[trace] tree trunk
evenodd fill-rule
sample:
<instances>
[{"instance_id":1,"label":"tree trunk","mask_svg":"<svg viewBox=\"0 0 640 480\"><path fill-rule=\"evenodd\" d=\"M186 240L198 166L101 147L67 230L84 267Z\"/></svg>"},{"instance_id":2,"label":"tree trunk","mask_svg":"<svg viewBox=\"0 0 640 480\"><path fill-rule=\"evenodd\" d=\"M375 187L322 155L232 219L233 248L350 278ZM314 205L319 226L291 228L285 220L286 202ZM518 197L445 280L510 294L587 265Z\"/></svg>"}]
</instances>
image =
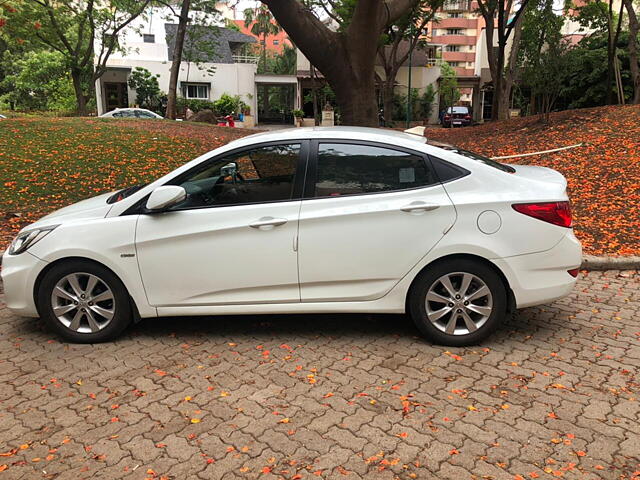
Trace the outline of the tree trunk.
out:
<instances>
[{"instance_id":1,"label":"tree trunk","mask_svg":"<svg viewBox=\"0 0 640 480\"><path fill-rule=\"evenodd\" d=\"M498 120L506 120L510 118L509 114L510 108L510 98L512 83L508 80L504 80L501 84L502 91L498 101Z\"/></svg>"},{"instance_id":2,"label":"tree trunk","mask_svg":"<svg viewBox=\"0 0 640 480\"><path fill-rule=\"evenodd\" d=\"M337 102L340 107L341 121L343 125L353 125L374 127L378 127L377 112L377 106L375 96L375 79L374 81L373 71L371 76L360 81L351 78L335 79L333 84Z\"/></svg>"},{"instance_id":3,"label":"tree trunk","mask_svg":"<svg viewBox=\"0 0 640 480\"><path fill-rule=\"evenodd\" d=\"M76 98L77 106L77 113L82 116L87 115L87 110L86 97L84 92L82 88L82 71L76 68L72 68L71 73L72 81Z\"/></svg>"},{"instance_id":4,"label":"tree trunk","mask_svg":"<svg viewBox=\"0 0 640 480\"><path fill-rule=\"evenodd\" d=\"M632 0L622 0L627 10L629 19L629 32L628 49L630 64L630 70L633 87L633 98L631 103L636 104L640 104L640 68L638 54L638 36L640 28L637 15L634 9Z\"/></svg>"},{"instance_id":5,"label":"tree trunk","mask_svg":"<svg viewBox=\"0 0 640 480\"><path fill-rule=\"evenodd\" d=\"M319 126L319 121L317 97L317 93L316 76L315 67L312 65L310 65L310 70L312 85L312 93L313 111L314 125Z\"/></svg>"},{"instance_id":6,"label":"tree trunk","mask_svg":"<svg viewBox=\"0 0 640 480\"><path fill-rule=\"evenodd\" d=\"M609 0L609 10L607 19L608 33L608 45L607 52L608 56L607 61L606 94L606 104L613 104L613 91L611 87L611 84L615 74L614 70L615 68L617 44L621 28L623 14L624 12L624 3L621 2L617 26L614 32L613 17L613 0Z\"/></svg>"},{"instance_id":7,"label":"tree trunk","mask_svg":"<svg viewBox=\"0 0 640 480\"><path fill-rule=\"evenodd\" d=\"M391 75L387 73L387 75L383 84L383 107L384 117L388 127L393 120L393 99L395 87L395 75Z\"/></svg>"},{"instance_id":8,"label":"tree trunk","mask_svg":"<svg viewBox=\"0 0 640 480\"><path fill-rule=\"evenodd\" d=\"M166 118L171 119L176 119L177 101L177 86L182 58L185 37L191 0L183 0L174 46L172 62L171 66L168 93L166 114Z\"/></svg>"},{"instance_id":9,"label":"tree trunk","mask_svg":"<svg viewBox=\"0 0 640 480\"><path fill-rule=\"evenodd\" d=\"M485 38L487 50L487 55L494 89L492 103L492 120L504 119L508 118L509 100L515 72L515 59L520 41L520 33L522 25L523 13L528 4L528 0L521 0L519 7L515 15L511 17L512 0L494 2L487 0L478 0L478 5L485 22ZM508 38L515 31L508 67L508 72L505 73L505 55ZM494 31L497 31L498 41L497 53L494 49L493 44ZM497 15L497 25L495 24Z\"/></svg>"},{"instance_id":10,"label":"tree trunk","mask_svg":"<svg viewBox=\"0 0 640 480\"><path fill-rule=\"evenodd\" d=\"M336 99L341 112L342 123L346 125L377 126L377 106L375 92L375 60L381 34L386 26L394 22L413 7L419 0L360 0L355 5L351 21L344 31L332 31L298 0L261 0L267 5L278 22L313 65L321 72L336 94Z\"/></svg>"},{"instance_id":11,"label":"tree trunk","mask_svg":"<svg viewBox=\"0 0 640 480\"><path fill-rule=\"evenodd\" d=\"M263 72L267 74L267 35L266 31L263 35L262 56Z\"/></svg>"}]
</instances>

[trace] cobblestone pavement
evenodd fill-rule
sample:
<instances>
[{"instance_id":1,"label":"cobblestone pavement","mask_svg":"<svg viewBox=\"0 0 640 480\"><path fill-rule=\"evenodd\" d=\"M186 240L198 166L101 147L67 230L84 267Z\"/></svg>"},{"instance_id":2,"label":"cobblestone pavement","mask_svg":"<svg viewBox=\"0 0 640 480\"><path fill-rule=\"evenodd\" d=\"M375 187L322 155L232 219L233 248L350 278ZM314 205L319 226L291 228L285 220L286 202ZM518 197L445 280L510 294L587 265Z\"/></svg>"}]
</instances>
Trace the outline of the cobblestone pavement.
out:
<instances>
[{"instance_id":1,"label":"cobblestone pavement","mask_svg":"<svg viewBox=\"0 0 640 480\"><path fill-rule=\"evenodd\" d=\"M640 405L638 401L638 366L640 362L640 272L593 272L581 279L573 296L548 306L523 310L490 340L475 348L449 349L433 346L422 340L406 317L357 315L238 317L207 319L166 319L141 322L114 344L72 345L59 342L35 320L14 317L3 307L0 315L0 479L72 479L191 479L279 478L290 479L409 479L501 479L558 478L617 479L640 477Z\"/></svg>"}]
</instances>

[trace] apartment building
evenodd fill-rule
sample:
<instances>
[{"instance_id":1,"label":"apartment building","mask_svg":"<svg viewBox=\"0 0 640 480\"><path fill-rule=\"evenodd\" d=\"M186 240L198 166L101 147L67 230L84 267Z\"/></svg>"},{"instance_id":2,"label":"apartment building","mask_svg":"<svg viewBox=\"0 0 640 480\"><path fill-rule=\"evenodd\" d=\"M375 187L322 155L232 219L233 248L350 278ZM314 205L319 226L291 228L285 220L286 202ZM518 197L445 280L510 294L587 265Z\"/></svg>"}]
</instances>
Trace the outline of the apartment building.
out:
<instances>
[{"instance_id":1,"label":"apartment building","mask_svg":"<svg viewBox=\"0 0 640 480\"><path fill-rule=\"evenodd\" d=\"M428 28L430 43L440 46L442 53L442 59L452 66L458 77L462 95L461 103L472 105L473 88L469 86L461 86L472 83L472 79L476 78L476 56L479 41L483 40L485 21L477 12L478 5L476 1L468 0L447 0L437 13L434 21L430 22Z\"/></svg>"}]
</instances>

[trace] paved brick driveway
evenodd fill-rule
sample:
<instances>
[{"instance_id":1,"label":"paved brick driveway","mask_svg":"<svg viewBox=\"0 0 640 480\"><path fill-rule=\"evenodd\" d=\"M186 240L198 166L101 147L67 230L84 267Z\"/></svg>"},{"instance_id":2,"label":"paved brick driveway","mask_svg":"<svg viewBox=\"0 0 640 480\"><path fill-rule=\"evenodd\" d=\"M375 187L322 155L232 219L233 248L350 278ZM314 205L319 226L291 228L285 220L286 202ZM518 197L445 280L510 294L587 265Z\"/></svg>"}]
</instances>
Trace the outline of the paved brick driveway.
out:
<instances>
[{"instance_id":1,"label":"paved brick driveway","mask_svg":"<svg viewBox=\"0 0 640 480\"><path fill-rule=\"evenodd\" d=\"M640 476L640 404L638 400L638 366L640 362L640 274L631 272L589 273L571 297L547 307L524 310L484 346L449 350L424 343L404 316L346 316L244 317L209 319L167 319L139 324L117 343L89 346L62 344L33 320L13 317L6 309L0 309L0 470L0 478L115 479L125 478L226 479L243 478L328 479L452 478L583 478L620 479Z\"/></svg>"}]
</instances>

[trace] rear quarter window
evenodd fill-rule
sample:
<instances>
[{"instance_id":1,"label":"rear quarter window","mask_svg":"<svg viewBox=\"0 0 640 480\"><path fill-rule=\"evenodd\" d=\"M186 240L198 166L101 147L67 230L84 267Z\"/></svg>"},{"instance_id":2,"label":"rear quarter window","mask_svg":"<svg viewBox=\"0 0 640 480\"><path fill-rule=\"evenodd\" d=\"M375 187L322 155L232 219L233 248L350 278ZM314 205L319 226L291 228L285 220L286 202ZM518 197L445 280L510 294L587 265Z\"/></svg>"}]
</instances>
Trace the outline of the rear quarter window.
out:
<instances>
[{"instance_id":1,"label":"rear quarter window","mask_svg":"<svg viewBox=\"0 0 640 480\"><path fill-rule=\"evenodd\" d=\"M435 173L439 181L443 183L452 181L464 177L470 173L468 170L436 157L429 155Z\"/></svg>"}]
</instances>

